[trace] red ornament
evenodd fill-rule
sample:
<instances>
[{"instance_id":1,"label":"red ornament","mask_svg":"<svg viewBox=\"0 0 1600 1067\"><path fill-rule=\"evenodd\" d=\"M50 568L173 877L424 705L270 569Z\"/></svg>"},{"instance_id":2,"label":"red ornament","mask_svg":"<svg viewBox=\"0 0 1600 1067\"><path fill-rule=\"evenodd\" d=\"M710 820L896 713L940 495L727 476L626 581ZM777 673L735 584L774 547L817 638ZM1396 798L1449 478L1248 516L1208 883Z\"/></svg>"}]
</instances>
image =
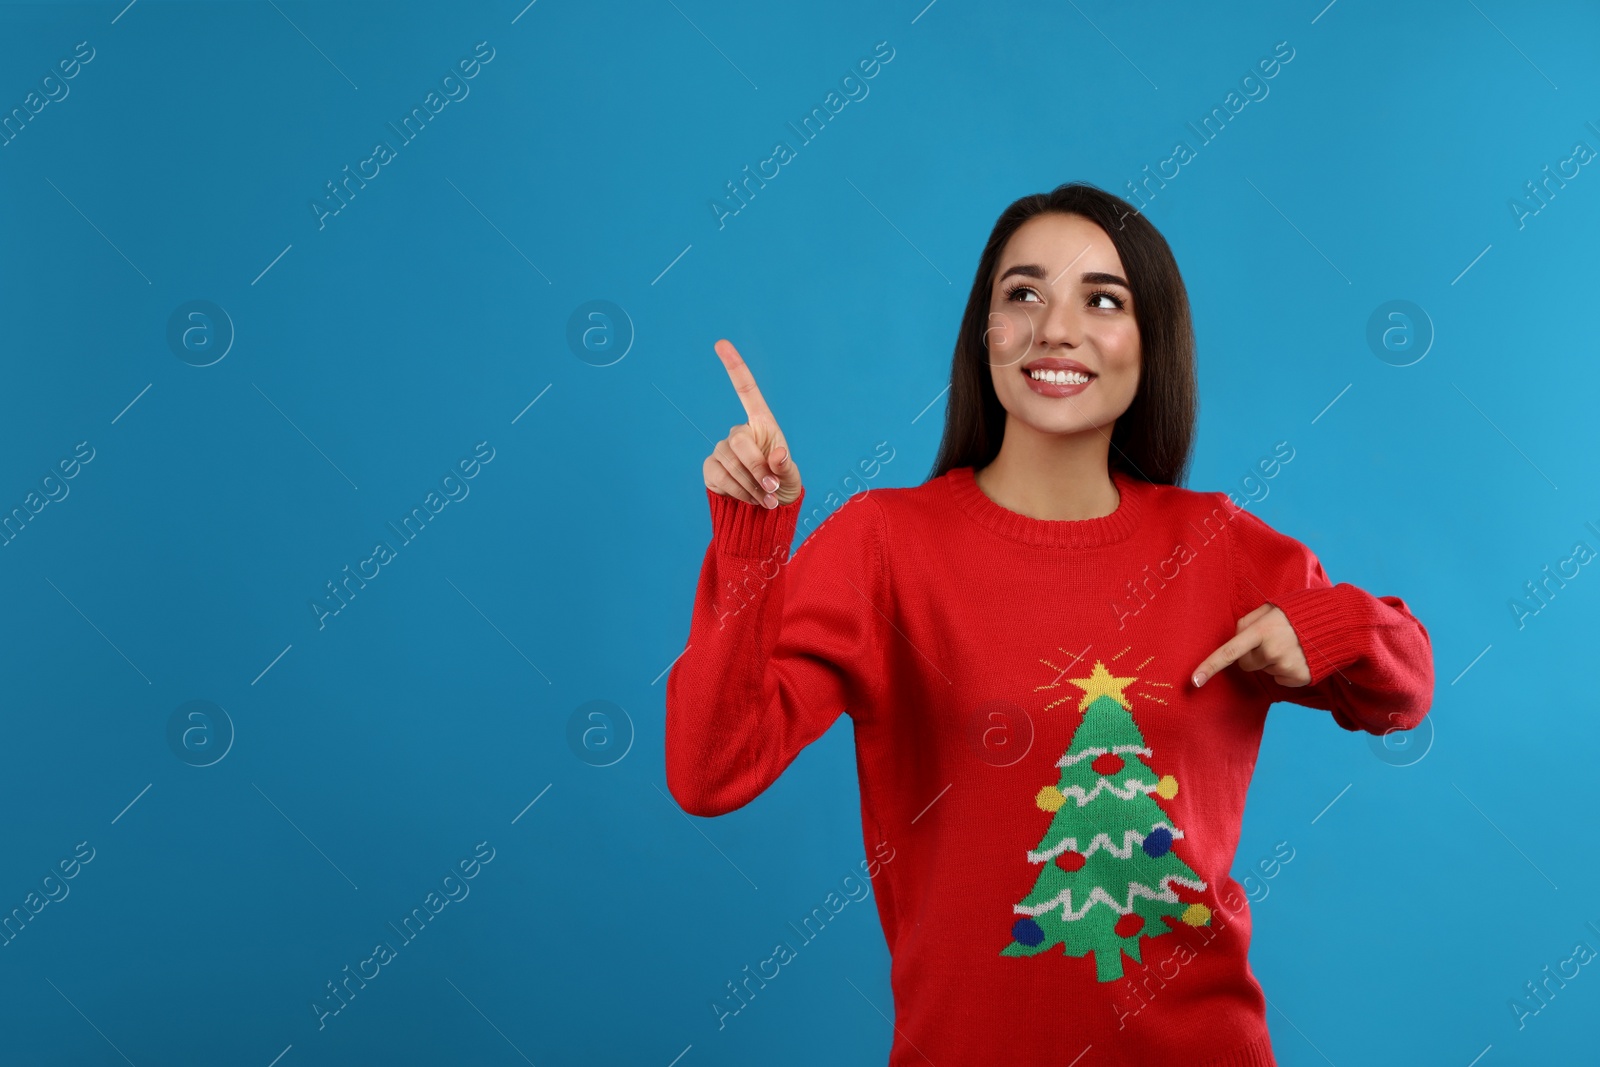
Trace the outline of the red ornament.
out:
<instances>
[{"instance_id":1,"label":"red ornament","mask_svg":"<svg viewBox=\"0 0 1600 1067\"><path fill-rule=\"evenodd\" d=\"M1103 776L1111 775L1121 770L1125 764L1122 757L1113 753L1105 753L1093 760L1090 766L1094 771Z\"/></svg>"},{"instance_id":2,"label":"red ornament","mask_svg":"<svg viewBox=\"0 0 1600 1067\"><path fill-rule=\"evenodd\" d=\"M1126 938L1136 935L1144 926L1144 918L1136 914L1131 913L1120 917L1114 926L1114 932L1120 937Z\"/></svg>"},{"instance_id":3,"label":"red ornament","mask_svg":"<svg viewBox=\"0 0 1600 1067\"><path fill-rule=\"evenodd\" d=\"M1058 855L1055 861L1058 867L1067 872L1074 872L1082 868L1086 862L1086 857L1081 853L1070 850Z\"/></svg>"}]
</instances>

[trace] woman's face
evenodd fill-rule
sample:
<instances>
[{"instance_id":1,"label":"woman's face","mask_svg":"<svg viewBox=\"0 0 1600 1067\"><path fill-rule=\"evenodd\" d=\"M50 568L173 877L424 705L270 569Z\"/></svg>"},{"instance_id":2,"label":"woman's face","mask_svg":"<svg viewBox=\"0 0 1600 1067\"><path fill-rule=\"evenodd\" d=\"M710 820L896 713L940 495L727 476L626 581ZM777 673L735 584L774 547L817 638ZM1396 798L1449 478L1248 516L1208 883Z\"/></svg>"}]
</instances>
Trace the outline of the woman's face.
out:
<instances>
[{"instance_id":1,"label":"woman's face","mask_svg":"<svg viewBox=\"0 0 1600 1067\"><path fill-rule=\"evenodd\" d=\"M1112 241L1100 227L1082 216L1047 212L1027 220L1009 239L999 257L991 293L986 342L993 383L1000 402L1010 416L1043 433L1064 434L1100 428L1104 433L1132 403L1139 381L1142 351L1126 274Z\"/></svg>"}]
</instances>

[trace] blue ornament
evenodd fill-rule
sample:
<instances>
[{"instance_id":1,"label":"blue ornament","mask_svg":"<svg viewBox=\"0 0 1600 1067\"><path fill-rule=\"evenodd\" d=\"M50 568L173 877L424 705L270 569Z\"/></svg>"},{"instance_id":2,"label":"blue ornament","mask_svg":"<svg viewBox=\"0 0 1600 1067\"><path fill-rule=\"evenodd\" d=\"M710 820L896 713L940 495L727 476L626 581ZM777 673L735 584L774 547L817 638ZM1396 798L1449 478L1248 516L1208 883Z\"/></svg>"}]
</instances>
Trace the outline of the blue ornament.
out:
<instances>
[{"instance_id":1,"label":"blue ornament","mask_svg":"<svg viewBox=\"0 0 1600 1067\"><path fill-rule=\"evenodd\" d=\"M1018 943L1028 947L1038 946L1044 939L1044 933L1041 927L1031 918L1025 917L1017 920L1012 929L1013 937Z\"/></svg>"},{"instance_id":2,"label":"blue ornament","mask_svg":"<svg viewBox=\"0 0 1600 1067\"><path fill-rule=\"evenodd\" d=\"M1146 836L1143 843L1143 849L1151 858L1158 858L1166 854L1171 848L1173 840L1171 832L1166 827L1159 827Z\"/></svg>"}]
</instances>

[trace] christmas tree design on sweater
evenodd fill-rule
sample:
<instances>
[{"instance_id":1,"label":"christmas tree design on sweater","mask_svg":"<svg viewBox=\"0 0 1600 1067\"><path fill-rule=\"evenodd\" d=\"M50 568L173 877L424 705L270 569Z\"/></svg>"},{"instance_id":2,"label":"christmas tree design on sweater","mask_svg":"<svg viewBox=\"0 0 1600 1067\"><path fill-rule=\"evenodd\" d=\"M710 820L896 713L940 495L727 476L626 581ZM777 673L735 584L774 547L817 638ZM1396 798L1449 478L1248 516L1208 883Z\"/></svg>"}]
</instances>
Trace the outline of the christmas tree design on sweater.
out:
<instances>
[{"instance_id":1,"label":"christmas tree design on sweater","mask_svg":"<svg viewBox=\"0 0 1600 1067\"><path fill-rule=\"evenodd\" d=\"M1170 774L1159 778L1143 760L1154 757L1133 719L1126 690L1138 677L1116 677L1098 658L1088 677L1066 680L1083 691L1077 706L1083 717L1057 767L1061 770L1058 784L1042 787L1033 800L1040 810L1054 814L1048 828L1026 859L1040 868L1033 890L1013 907L1012 942L1000 951L1002 956L1033 957L1059 945L1066 956L1082 957L1093 951L1098 982L1112 981L1123 977L1122 953L1140 963L1140 940L1169 933L1168 917L1191 926L1210 925L1211 911L1202 903L1183 903L1171 887L1176 884L1198 891L1208 887L1173 849L1183 835L1154 797L1171 800L1179 786Z\"/></svg>"}]
</instances>

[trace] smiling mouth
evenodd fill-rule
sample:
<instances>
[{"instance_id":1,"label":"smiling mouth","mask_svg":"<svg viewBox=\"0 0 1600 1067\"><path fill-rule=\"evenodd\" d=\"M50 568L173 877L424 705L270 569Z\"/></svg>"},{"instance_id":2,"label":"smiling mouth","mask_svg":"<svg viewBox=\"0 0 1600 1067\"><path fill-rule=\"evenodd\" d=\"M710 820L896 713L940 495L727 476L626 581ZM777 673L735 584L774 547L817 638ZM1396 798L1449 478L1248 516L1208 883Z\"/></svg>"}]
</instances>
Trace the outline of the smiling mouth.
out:
<instances>
[{"instance_id":1,"label":"smiling mouth","mask_svg":"<svg viewBox=\"0 0 1600 1067\"><path fill-rule=\"evenodd\" d=\"M1061 386L1086 385L1098 376L1081 362L1070 358L1050 356L1038 358L1028 361L1020 367L1021 372L1035 382Z\"/></svg>"},{"instance_id":2,"label":"smiling mouth","mask_svg":"<svg viewBox=\"0 0 1600 1067\"><path fill-rule=\"evenodd\" d=\"M1036 381L1058 384L1086 384L1096 377L1093 373L1075 370L1035 369L1030 370L1025 368L1023 372Z\"/></svg>"}]
</instances>

